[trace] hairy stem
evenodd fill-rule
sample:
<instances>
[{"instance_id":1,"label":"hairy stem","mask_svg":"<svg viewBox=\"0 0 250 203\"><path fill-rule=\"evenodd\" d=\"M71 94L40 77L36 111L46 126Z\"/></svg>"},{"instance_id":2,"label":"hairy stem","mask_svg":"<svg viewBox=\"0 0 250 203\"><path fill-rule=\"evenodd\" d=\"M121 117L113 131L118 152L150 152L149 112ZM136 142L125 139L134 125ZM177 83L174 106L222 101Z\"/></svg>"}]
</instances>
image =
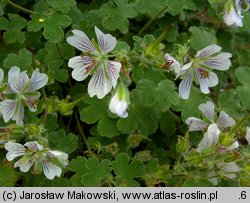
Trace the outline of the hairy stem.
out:
<instances>
[{"instance_id":1,"label":"hairy stem","mask_svg":"<svg viewBox=\"0 0 250 203\"><path fill-rule=\"evenodd\" d=\"M17 9L24 12L31 14L36 14L37 12L27 9L16 4L9 0L6 0L8 4Z\"/></svg>"},{"instance_id":2,"label":"hairy stem","mask_svg":"<svg viewBox=\"0 0 250 203\"><path fill-rule=\"evenodd\" d=\"M238 129L250 116L250 112L249 112L235 125L229 133L228 135L231 137L233 137L234 134Z\"/></svg>"},{"instance_id":3,"label":"hairy stem","mask_svg":"<svg viewBox=\"0 0 250 203\"><path fill-rule=\"evenodd\" d=\"M141 36L148 27L152 25L157 18L169 7L167 6L166 6L161 10L147 22L138 33L138 34L136 35Z\"/></svg>"}]
</instances>

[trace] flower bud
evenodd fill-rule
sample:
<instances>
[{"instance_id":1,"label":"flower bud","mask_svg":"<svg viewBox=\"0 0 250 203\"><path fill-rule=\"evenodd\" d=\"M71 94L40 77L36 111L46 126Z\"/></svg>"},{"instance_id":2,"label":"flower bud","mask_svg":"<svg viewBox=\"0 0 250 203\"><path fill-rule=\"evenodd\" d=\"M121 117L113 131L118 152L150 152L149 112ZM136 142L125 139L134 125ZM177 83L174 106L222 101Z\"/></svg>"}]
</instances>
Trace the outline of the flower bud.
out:
<instances>
[{"instance_id":1,"label":"flower bud","mask_svg":"<svg viewBox=\"0 0 250 203\"><path fill-rule=\"evenodd\" d=\"M176 147L177 151L180 153L184 153L188 151L190 147L190 145L189 140L183 137L179 137L178 140Z\"/></svg>"}]
</instances>

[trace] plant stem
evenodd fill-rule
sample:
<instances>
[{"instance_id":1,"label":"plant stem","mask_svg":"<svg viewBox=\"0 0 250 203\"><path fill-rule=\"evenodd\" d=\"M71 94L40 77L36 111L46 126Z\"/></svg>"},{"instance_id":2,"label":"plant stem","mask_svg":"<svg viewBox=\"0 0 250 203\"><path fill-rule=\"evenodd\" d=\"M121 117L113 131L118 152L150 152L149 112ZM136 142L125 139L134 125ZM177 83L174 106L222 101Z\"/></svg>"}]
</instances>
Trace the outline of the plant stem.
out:
<instances>
[{"instance_id":1,"label":"plant stem","mask_svg":"<svg viewBox=\"0 0 250 203\"><path fill-rule=\"evenodd\" d=\"M89 146L87 142L87 139L83 131L79 120L76 112L74 111L75 118L80 135L81 134L85 144L88 150L89 154L94 155L95 155Z\"/></svg>"},{"instance_id":2,"label":"plant stem","mask_svg":"<svg viewBox=\"0 0 250 203\"><path fill-rule=\"evenodd\" d=\"M244 122L249 118L250 114L250 112L248 112L234 127L233 129L232 127L232 129L229 133L228 135L231 137L233 137L233 135Z\"/></svg>"},{"instance_id":3,"label":"plant stem","mask_svg":"<svg viewBox=\"0 0 250 203\"><path fill-rule=\"evenodd\" d=\"M7 0L7 3L17 9L30 14L36 14L37 12L27 9L16 4L9 0Z\"/></svg>"},{"instance_id":4,"label":"plant stem","mask_svg":"<svg viewBox=\"0 0 250 203\"><path fill-rule=\"evenodd\" d=\"M136 35L141 36L148 27L153 24L154 21L169 7L167 6L166 6L161 10L147 22L138 33L138 34Z\"/></svg>"}]
</instances>

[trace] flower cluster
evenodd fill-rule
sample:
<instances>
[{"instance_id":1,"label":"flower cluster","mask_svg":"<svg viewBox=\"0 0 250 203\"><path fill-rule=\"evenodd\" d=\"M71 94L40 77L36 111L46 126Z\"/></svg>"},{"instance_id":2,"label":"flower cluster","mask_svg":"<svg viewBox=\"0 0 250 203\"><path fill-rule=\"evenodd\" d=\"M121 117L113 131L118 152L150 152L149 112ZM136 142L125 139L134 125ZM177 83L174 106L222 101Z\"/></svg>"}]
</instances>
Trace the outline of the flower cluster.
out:
<instances>
[{"instance_id":1,"label":"flower cluster","mask_svg":"<svg viewBox=\"0 0 250 203\"><path fill-rule=\"evenodd\" d=\"M36 141L28 142L23 145L16 143L12 142L8 142L5 144L5 148L8 152L6 155L7 161L11 161L18 157L22 156L22 158L17 161L14 165L14 168L19 167L21 171L25 173L26 172L34 165L34 173L40 173L41 170L43 170L44 174L47 178L51 180L55 178L55 176L61 177L60 176L62 171L61 167L65 167L68 163L68 155L65 153L58 151L54 151L46 149L44 149L42 145L38 144L37 140Z\"/></svg>"},{"instance_id":2,"label":"flower cluster","mask_svg":"<svg viewBox=\"0 0 250 203\"><path fill-rule=\"evenodd\" d=\"M9 70L8 75L8 82L4 100L0 104L0 112L2 115L5 122L7 122L12 119L16 121L16 124L23 125L24 111L24 104L26 104L30 111L34 112L38 109L36 103L40 96L40 93L36 91L38 90L47 84L48 78L45 73L40 73L39 69L35 69L30 79L25 71L20 72L19 67L14 66ZM2 85L4 74L0 68L0 85Z\"/></svg>"}]
</instances>

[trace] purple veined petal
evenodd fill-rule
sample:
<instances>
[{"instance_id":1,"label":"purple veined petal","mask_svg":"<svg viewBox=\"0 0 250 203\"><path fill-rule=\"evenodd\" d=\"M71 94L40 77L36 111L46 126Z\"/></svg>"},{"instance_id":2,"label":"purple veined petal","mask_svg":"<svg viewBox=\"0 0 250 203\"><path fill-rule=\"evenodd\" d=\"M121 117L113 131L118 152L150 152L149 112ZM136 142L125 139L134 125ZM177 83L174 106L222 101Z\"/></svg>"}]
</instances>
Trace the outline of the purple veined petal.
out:
<instances>
[{"instance_id":1,"label":"purple veined petal","mask_svg":"<svg viewBox=\"0 0 250 203\"><path fill-rule=\"evenodd\" d=\"M39 69L38 68L34 70L31 77L30 81L26 89L25 88L25 93L32 92L37 90L41 88L47 84L48 80L48 76L44 73L40 73Z\"/></svg>"},{"instance_id":2,"label":"purple veined petal","mask_svg":"<svg viewBox=\"0 0 250 203\"><path fill-rule=\"evenodd\" d=\"M40 97L41 96L40 92L34 91L36 92L28 93L24 94L22 98L23 98L26 104L31 112L36 112L37 110L37 101Z\"/></svg>"},{"instance_id":3,"label":"purple veined petal","mask_svg":"<svg viewBox=\"0 0 250 203\"><path fill-rule=\"evenodd\" d=\"M232 55L231 53L220 53L220 54L216 56L203 61L200 63L202 64L209 67L210 68L223 71L228 70L231 65L231 62L229 58L233 56Z\"/></svg>"},{"instance_id":4,"label":"purple veined petal","mask_svg":"<svg viewBox=\"0 0 250 203\"><path fill-rule=\"evenodd\" d=\"M100 30L96 27L95 28L96 35L97 37L98 43L100 47L104 52L104 53L108 53L113 50L116 45L117 42L116 38L109 34L105 34Z\"/></svg>"},{"instance_id":5,"label":"purple veined petal","mask_svg":"<svg viewBox=\"0 0 250 203\"><path fill-rule=\"evenodd\" d=\"M43 146L41 145L36 141L31 141L33 142L28 142L24 144L24 146L30 149L35 151L39 151L43 150Z\"/></svg>"},{"instance_id":6,"label":"purple veined petal","mask_svg":"<svg viewBox=\"0 0 250 203\"><path fill-rule=\"evenodd\" d=\"M41 162L43 170L45 176L50 180L54 179L56 175L57 176L60 177L62 170L61 168L52 163L47 160L45 160L41 161Z\"/></svg>"},{"instance_id":7,"label":"purple veined petal","mask_svg":"<svg viewBox=\"0 0 250 203\"><path fill-rule=\"evenodd\" d=\"M21 100L19 100L17 104L17 110L16 110L12 120L15 120L16 122L16 124L23 126L24 112L24 107Z\"/></svg>"},{"instance_id":8,"label":"purple veined petal","mask_svg":"<svg viewBox=\"0 0 250 203\"><path fill-rule=\"evenodd\" d=\"M13 76L13 80L9 81L10 86L12 90L16 93L20 94L26 87L29 81L28 75L27 75L26 71L24 71L20 73L18 77L14 78Z\"/></svg>"},{"instance_id":9,"label":"purple veined petal","mask_svg":"<svg viewBox=\"0 0 250 203\"><path fill-rule=\"evenodd\" d=\"M82 81L87 78L87 77L90 73L94 67L95 66L95 62L94 61L91 57L87 56L78 56L71 58L68 63L68 66L74 69L72 72L72 77L77 81Z\"/></svg>"},{"instance_id":10,"label":"purple veined petal","mask_svg":"<svg viewBox=\"0 0 250 203\"><path fill-rule=\"evenodd\" d=\"M209 124L204 121L198 118L194 117L188 117L190 118L186 119L185 123L189 126L189 131L202 131L206 130L206 129L208 125Z\"/></svg>"},{"instance_id":11,"label":"purple veined petal","mask_svg":"<svg viewBox=\"0 0 250 203\"><path fill-rule=\"evenodd\" d=\"M25 173L29 171L30 167L31 168L35 161L34 159L27 159L23 158L21 159L14 164L14 168L20 167L20 170Z\"/></svg>"},{"instance_id":12,"label":"purple veined petal","mask_svg":"<svg viewBox=\"0 0 250 203\"><path fill-rule=\"evenodd\" d=\"M193 70L190 70L187 74L183 79L179 85L179 89L178 87L180 97L183 99L188 99L189 97L191 87L193 80Z\"/></svg>"},{"instance_id":13,"label":"purple veined petal","mask_svg":"<svg viewBox=\"0 0 250 203\"><path fill-rule=\"evenodd\" d=\"M3 100L0 104L0 111L2 114L4 121L5 122L7 123L10 119L12 119L16 110L17 106L17 102L15 100L5 99L7 100Z\"/></svg>"},{"instance_id":14,"label":"purple veined petal","mask_svg":"<svg viewBox=\"0 0 250 203\"><path fill-rule=\"evenodd\" d=\"M208 57L218 52L222 49L221 47L215 44L211 45L210 45L201 50L197 52L196 57L203 58Z\"/></svg>"},{"instance_id":15,"label":"purple veined petal","mask_svg":"<svg viewBox=\"0 0 250 203\"><path fill-rule=\"evenodd\" d=\"M202 68L196 68L195 71L200 84L200 88L202 93L207 94L210 92L209 89L209 87L213 87L217 85L218 83L218 78L216 74L210 71L208 71Z\"/></svg>"},{"instance_id":16,"label":"purple veined petal","mask_svg":"<svg viewBox=\"0 0 250 203\"><path fill-rule=\"evenodd\" d=\"M3 80L4 76L4 72L0 67L0 85L1 87Z\"/></svg>"},{"instance_id":17,"label":"purple veined petal","mask_svg":"<svg viewBox=\"0 0 250 203\"><path fill-rule=\"evenodd\" d=\"M214 123L215 119L215 107L213 103L209 101L205 102L207 103L200 104L198 108L211 123Z\"/></svg>"},{"instance_id":18,"label":"purple veined petal","mask_svg":"<svg viewBox=\"0 0 250 203\"><path fill-rule=\"evenodd\" d=\"M236 125L235 124L234 118L233 120L226 112L222 111L221 111L217 121L219 128L222 129Z\"/></svg>"},{"instance_id":19,"label":"purple veined petal","mask_svg":"<svg viewBox=\"0 0 250 203\"><path fill-rule=\"evenodd\" d=\"M89 39L85 33L79 30L72 30L73 34L73 36L68 37L66 40L69 44L82 51L83 52L89 51L92 52L96 51L96 50Z\"/></svg>"},{"instance_id":20,"label":"purple veined petal","mask_svg":"<svg viewBox=\"0 0 250 203\"><path fill-rule=\"evenodd\" d=\"M249 145L250 145L250 128L248 127L247 127L245 139L246 139Z\"/></svg>"},{"instance_id":21,"label":"purple veined petal","mask_svg":"<svg viewBox=\"0 0 250 203\"><path fill-rule=\"evenodd\" d=\"M25 147L22 147L24 146L18 143L16 143L9 141L11 142L7 142L5 145L5 149L9 152L6 155L7 160L10 161L11 161L17 157L25 155Z\"/></svg>"},{"instance_id":22,"label":"purple veined petal","mask_svg":"<svg viewBox=\"0 0 250 203\"><path fill-rule=\"evenodd\" d=\"M121 67L121 63L113 61L107 61L107 65L106 70L108 75L112 82L113 87L115 88L117 83L117 79L119 78L119 75Z\"/></svg>"},{"instance_id":23,"label":"purple veined petal","mask_svg":"<svg viewBox=\"0 0 250 203\"><path fill-rule=\"evenodd\" d=\"M89 82L88 87L88 92L90 97L92 97L95 95L96 95L98 99L102 99L104 96L110 92L112 88L112 84L111 80L107 79L104 74L104 63L100 64L98 68L94 74Z\"/></svg>"},{"instance_id":24,"label":"purple veined petal","mask_svg":"<svg viewBox=\"0 0 250 203\"><path fill-rule=\"evenodd\" d=\"M185 73L191 68L192 64L192 62L185 64L180 70L177 75L175 79L176 79Z\"/></svg>"}]
</instances>

